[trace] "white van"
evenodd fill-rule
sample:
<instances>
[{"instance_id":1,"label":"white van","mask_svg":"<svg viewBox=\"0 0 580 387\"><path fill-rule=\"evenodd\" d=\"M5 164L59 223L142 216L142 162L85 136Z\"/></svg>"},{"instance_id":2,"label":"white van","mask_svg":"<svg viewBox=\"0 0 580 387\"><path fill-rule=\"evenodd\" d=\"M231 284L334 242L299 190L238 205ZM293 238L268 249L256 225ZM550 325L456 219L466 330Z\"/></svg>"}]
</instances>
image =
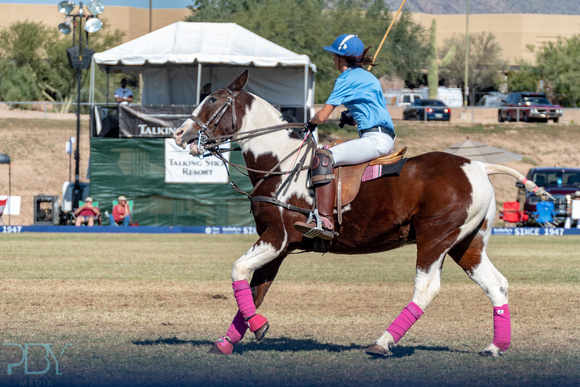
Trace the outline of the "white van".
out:
<instances>
[{"instance_id":1,"label":"white van","mask_svg":"<svg viewBox=\"0 0 580 387\"><path fill-rule=\"evenodd\" d=\"M415 101L423 99L421 95L421 94L414 92L404 92L399 95L397 102L397 106L408 106L414 104Z\"/></svg>"},{"instance_id":2,"label":"white van","mask_svg":"<svg viewBox=\"0 0 580 387\"><path fill-rule=\"evenodd\" d=\"M435 99L440 100L444 102L446 106L451 107L463 107L463 97L461 88L451 88L439 86L437 90L437 95ZM424 99L429 99L429 88L425 87L421 89L421 93Z\"/></svg>"},{"instance_id":3,"label":"white van","mask_svg":"<svg viewBox=\"0 0 580 387\"><path fill-rule=\"evenodd\" d=\"M416 100L421 100L422 98L421 94L416 91L408 89L387 89L389 90L384 90L383 94L386 100L387 106L408 106L412 104Z\"/></svg>"}]
</instances>

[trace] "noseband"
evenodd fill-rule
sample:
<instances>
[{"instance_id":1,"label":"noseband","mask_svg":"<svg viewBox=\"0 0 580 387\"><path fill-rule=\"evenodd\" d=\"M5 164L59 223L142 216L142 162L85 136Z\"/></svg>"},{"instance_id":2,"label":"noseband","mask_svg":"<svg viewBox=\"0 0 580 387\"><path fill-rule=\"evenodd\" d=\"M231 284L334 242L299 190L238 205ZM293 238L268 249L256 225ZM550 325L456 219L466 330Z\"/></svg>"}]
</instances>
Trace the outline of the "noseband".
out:
<instances>
[{"instance_id":1,"label":"noseband","mask_svg":"<svg viewBox=\"0 0 580 387\"><path fill-rule=\"evenodd\" d=\"M214 112L204 124L197 116L192 114L189 118L191 119L201 128L198 132L198 139L197 146L201 151L205 151L209 138L206 132L211 124L213 123L213 129L211 133L215 132L219 123L229 108L232 107L232 128L235 133L236 127L236 119L235 100L239 93L240 92L233 92L227 88L223 88L229 95L224 103L217 109ZM214 138L214 140L230 137L228 136L222 136Z\"/></svg>"}]
</instances>

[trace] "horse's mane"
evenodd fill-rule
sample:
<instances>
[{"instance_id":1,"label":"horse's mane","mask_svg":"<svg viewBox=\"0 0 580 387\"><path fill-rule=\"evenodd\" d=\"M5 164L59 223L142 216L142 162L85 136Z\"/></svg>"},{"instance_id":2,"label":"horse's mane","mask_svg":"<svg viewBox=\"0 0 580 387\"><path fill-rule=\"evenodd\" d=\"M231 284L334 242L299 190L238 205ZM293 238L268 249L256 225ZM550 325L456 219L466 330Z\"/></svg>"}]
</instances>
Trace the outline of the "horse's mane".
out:
<instances>
[{"instance_id":1,"label":"horse's mane","mask_svg":"<svg viewBox=\"0 0 580 387\"><path fill-rule=\"evenodd\" d=\"M261 97L252 93L247 92L253 99L251 103L250 103L246 112L246 122L249 123L251 122L254 127L257 122L267 121L269 124L266 126L272 126L287 123L287 121L283 119L282 113L273 105ZM257 127L253 128L257 130Z\"/></svg>"},{"instance_id":2,"label":"horse's mane","mask_svg":"<svg viewBox=\"0 0 580 387\"><path fill-rule=\"evenodd\" d=\"M264 99L252 93L245 91L253 98L246 106L244 121L238 133L241 133L283 124L288 123L283 117L281 112L274 106ZM268 153L273 154L280 159L284 156L295 150L299 145L301 140L292 137L287 130L279 130L256 138L251 141L251 146L249 143L245 144L240 143L243 149L251 150L255 156Z\"/></svg>"}]
</instances>

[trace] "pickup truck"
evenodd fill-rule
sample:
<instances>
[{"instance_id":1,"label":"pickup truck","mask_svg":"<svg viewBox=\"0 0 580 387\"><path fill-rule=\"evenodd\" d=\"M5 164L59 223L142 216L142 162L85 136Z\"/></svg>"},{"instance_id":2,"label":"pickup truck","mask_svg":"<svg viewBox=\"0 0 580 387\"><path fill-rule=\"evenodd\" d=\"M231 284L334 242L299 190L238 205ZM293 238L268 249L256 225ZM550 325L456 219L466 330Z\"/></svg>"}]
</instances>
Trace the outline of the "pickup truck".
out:
<instances>
[{"instance_id":1,"label":"pickup truck","mask_svg":"<svg viewBox=\"0 0 580 387\"><path fill-rule=\"evenodd\" d=\"M506 121L510 122L517 121L531 122L535 121L542 122L546 122L551 119L556 124L563 113L561 106L551 104L544 93L520 92L511 92L508 96L504 103L503 102L498 111L498 122Z\"/></svg>"},{"instance_id":2,"label":"pickup truck","mask_svg":"<svg viewBox=\"0 0 580 387\"><path fill-rule=\"evenodd\" d=\"M554 207L554 221L557 226L563 226L566 219L569 215L571 210L572 201L580 195L580 168L550 167L537 167L529 170L526 176L527 179L535 182L538 186L542 187L555 198ZM541 198L533 193L526 191L522 183L515 183L518 188L518 194L517 201L523 204L523 211L529 215L535 214L537 203L541 201ZM528 226L534 226L534 216L529 216Z\"/></svg>"}]
</instances>

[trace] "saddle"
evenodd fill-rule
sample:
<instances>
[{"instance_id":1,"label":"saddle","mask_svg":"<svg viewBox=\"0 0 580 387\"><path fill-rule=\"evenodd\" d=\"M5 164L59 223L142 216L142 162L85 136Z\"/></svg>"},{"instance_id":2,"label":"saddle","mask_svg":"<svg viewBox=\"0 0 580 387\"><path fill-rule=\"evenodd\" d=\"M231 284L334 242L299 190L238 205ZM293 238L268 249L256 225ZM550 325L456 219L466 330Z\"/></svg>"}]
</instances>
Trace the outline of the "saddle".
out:
<instances>
[{"instance_id":1,"label":"saddle","mask_svg":"<svg viewBox=\"0 0 580 387\"><path fill-rule=\"evenodd\" d=\"M335 167L335 173L336 177L334 181L337 187L335 204L338 214L338 223L342 224L342 207L347 205L352 202L358 193L366 170L370 167L375 166L381 166L399 164L399 168L396 169L390 174L397 175L405 160L403 159L408 147L404 147L398 151L372 160L361 164ZM330 144L330 148L344 142L343 140L335 140ZM381 175L386 175L386 172Z\"/></svg>"}]
</instances>

